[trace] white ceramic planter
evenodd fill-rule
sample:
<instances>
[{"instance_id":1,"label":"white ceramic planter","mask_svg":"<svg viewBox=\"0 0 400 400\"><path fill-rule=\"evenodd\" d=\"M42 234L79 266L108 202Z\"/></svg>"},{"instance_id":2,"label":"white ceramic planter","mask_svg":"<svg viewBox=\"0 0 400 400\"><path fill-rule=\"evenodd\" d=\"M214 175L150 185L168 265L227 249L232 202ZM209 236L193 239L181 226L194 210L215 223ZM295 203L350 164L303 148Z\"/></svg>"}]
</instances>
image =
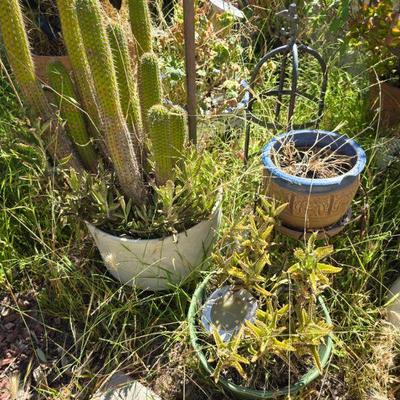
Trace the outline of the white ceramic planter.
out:
<instances>
[{"instance_id":1,"label":"white ceramic planter","mask_svg":"<svg viewBox=\"0 0 400 400\"><path fill-rule=\"evenodd\" d=\"M115 236L107 233L86 222L89 230L94 239L109 272L122 283L142 289L147 289L155 291L168 289L173 285L178 285L185 281L189 280L201 269L215 239L222 215L221 198L220 195L209 218L203 221L184 232L161 239L152 239L146 240Z\"/></svg>"},{"instance_id":2,"label":"white ceramic planter","mask_svg":"<svg viewBox=\"0 0 400 400\"><path fill-rule=\"evenodd\" d=\"M389 299L393 298L394 296L398 295L398 297L392 302L388 308L387 318L389 322L393 324L396 328L400 329L400 278L398 278L391 287L388 294Z\"/></svg>"}]
</instances>

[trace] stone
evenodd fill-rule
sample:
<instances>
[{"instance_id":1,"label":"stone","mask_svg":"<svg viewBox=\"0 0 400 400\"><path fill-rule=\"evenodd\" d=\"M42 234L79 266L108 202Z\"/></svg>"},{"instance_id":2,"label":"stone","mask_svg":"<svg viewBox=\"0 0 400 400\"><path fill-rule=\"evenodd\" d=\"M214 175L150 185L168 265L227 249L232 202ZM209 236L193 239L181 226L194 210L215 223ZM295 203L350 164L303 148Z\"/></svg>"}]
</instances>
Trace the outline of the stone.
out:
<instances>
[{"instance_id":1,"label":"stone","mask_svg":"<svg viewBox=\"0 0 400 400\"><path fill-rule=\"evenodd\" d=\"M387 318L390 323L398 329L400 329L400 278L398 278L394 283L389 290L388 296L389 298L390 299L397 295L397 298L388 306L387 311Z\"/></svg>"},{"instance_id":2,"label":"stone","mask_svg":"<svg viewBox=\"0 0 400 400\"><path fill-rule=\"evenodd\" d=\"M93 400L162 400L154 392L147 388L139 382L133 380L127 375L118 372L115 373L92 399Z\"/></svg>"}]
</instances>

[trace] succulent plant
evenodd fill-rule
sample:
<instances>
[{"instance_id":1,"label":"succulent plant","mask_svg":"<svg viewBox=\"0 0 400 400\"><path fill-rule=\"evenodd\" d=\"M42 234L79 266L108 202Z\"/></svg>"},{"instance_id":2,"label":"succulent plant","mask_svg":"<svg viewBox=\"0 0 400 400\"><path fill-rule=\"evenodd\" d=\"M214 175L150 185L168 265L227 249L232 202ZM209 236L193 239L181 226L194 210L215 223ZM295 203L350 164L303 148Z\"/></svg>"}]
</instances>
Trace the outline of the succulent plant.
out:
<instances>
[{"instance_id":1,"label":"succulent plant","mask_svg":"<svg viewBox=\"0 0 400 400\"><path fill-rule=\"evenodd\" d=\"M18 0L5 0L1 2L0 11L0 22L2 37L6 50L8 59L25 101L27 105L31 110L35 117L40 117L50 123L43 133L45 142L50 155L55 159L59 161L65 160L66 164L80 171L81 166L76 156L72 146L61 126L56 121L53 114L40 83L36 77L34 65L30 51L28 39L25 28L21 8Z\"/></svg>"},{"instance_id":2,"label":"succulent plant","mask_svg":"<svg viewBox=\"0 0 400 400\"><path fill-rule=\"evenodd\" d=\"M119 100L118 88L111 50L105 28L102 19L102 14L99 2L95 0L76 0L78 18L82 37L95 88L104 129L104 138L123 192L137 204L141 204L145 197L145 191L141 168L134 150L130 134L125 121Z\"/></svg>"},{"instance_id":3,"label":"succulent plant","mask_svg":"<svg viewBox=\"0 0 400 400\"><path fill-rule=\"evenodd\" d=\"M48 76L50 84L53 90L55 99L59 109L61 118L66 122L66 129L81 159L87 168L96 173L97 165L97 156L89 135L86 128L84 117L79 106L73 83L67 70L61 62L56 61L48 64Z\"/></svg>"},{"instance_id":4,"label":"succulent plant","mask_svg":"<svg viewBox=\"0 0 400 400\"><path fill-rule=\"evenodd\" d=\"M135 46L137 58L140 59L143 54L148 52L152 52L153 48L152 46L151 23L149 8L146 0L129 0L128 2L130 19L131 28L135 41Z\"/></svg>"},{"instance_id":5,"label":"succulent plant","mask_svg":"<svg viewBox=\"0 0 400 400\"><path fill-rule=\"evenodd\" d=\"M130 130L133 134L132 141L139 149L136 153L141 155L141 162L143 157L142 153L144 144L143 135L143 130L136 84L129 54L128 43L125 35L121 27L115 24L110 24L107 28L108 36L113 55L114 64L118 86L119 97L124 116Z\"/></svg>"},{"instance_id":6,"label":"succulent plant","mask_svg":"<svg viewBox=\"0 0 400 400\"><path fill-rule=\"evenodd\" d=\"M184 143L185 138L188 134L187 129L187 114L182 108L178 106L174 106L171 110L170 119L170 128L169 126L170 134L170 142L171 150L172 157L174 162L178 161L182 154Z\"/></svg>"},{"instance_id":7,"label":"succulent plant","mask_svg":"<svg viewBox=\"0 0 400 400\"><path fill-rule=\"evenodd\" d=\"M178 155L182 153L185 128L185 113L180 109L169 110L163 105L158 104L151 107L148 114L149 130L149 135L152 145L152 151L155 163L155 168L156 180L159 185L165 184L167 180L171 179L173 176L174 167L178 158Z\"/></svg>"},{"instance_id":8,"label":"succulent plant","mask_svg":"<svg viewBox=\"0 0 400 400\"><path fill-rule=\"evenodd\" d=\"M161 104L162 100L162 93L160 75L158 61L156 55L153 53L145 53L140 59L138 70L138 79L140 103L141 109L142 121L144 129L147 135L149 130L148 123L148 113L151 107L158 104Z\"/></svg>"},{"instance_id":9,"label":"succulent plant","mask_svg":"<svg viewBox=\"0 0 400 400\"><path fill-rule=\"evenodd\" d=\"M152 151L155 163L156 182L160 185L165 184L168 179L170 179L173 167L172 160L170 156L170 150L169 136L170 114L167 108L163 105L157 104L150 108L148 116L149 130L149 135L152 145Z\"/></svg>"}]
</instances>

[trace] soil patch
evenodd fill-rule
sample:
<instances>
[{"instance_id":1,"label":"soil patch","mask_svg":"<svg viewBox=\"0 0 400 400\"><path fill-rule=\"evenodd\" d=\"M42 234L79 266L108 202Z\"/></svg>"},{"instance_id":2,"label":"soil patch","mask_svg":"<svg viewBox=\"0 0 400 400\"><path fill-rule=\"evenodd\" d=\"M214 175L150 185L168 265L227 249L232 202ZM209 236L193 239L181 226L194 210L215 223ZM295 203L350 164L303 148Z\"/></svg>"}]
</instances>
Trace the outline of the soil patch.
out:
<instances>
[{"instance_id":1,"label":"soil patch","mask_svg":"<svg viewBox=\"0 0 400 400\"><path fill-rule=\"evenodd\" d=\"M37 294L32 292L27 294L16 294L12 297L8 294L0 296L0 400L10 400L10 381L25 381L28 386L24 388L28 393L30 385L37 387L42 385L49 386L57 386L63 383L65 376L56 378L50 371L52 366L62 355L62 349L55 343L65 343L65 337L62 320L58 318L46 318L45 323L35 298Z\"/></svg>"}]
</instances>

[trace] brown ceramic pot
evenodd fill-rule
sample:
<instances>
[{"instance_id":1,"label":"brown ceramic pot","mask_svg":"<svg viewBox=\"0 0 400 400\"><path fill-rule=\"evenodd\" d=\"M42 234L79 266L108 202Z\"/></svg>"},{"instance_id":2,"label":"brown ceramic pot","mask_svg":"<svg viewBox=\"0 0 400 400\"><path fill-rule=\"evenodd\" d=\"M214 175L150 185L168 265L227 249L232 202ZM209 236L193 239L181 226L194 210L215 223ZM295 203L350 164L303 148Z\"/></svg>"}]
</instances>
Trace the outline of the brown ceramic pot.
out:
<instances>
[{"instance_id":1,"label":"brown ceramic pot","mask_svg":"<svg viewBox=\"0 0 400 400\"><path fill-rule=\"evenodd\" d=\"M393 85L386 81L377 82L376 79L371 78L370 101L370 108L375 112L380 112L381 122L382 126L391 127L400 123L400 88Z\"/></svg>"},{"instance_id":2,"label":"brown ceramic pot","mask_svg":"<svg viewBox=\"0 0 400 400\"><path fill-rule=\"evenodd\" d=\"M365 153L359 145L344 135L318 130L303 130L299 131L292 131L274 138L264 148L262 157L264 166L264 182L266 194L288 205L279 217L285 226L299 230L316 229L331 227L338 223L348 211L359 186L360 180L360 174L366 163ZM283 143L289 139L294 141L295 145L302 148L317 147L326 147L351 157L352 167L348 172L336 177L325 179L319 179L301 178L287 174L275 165L271 156L273 150L279 150Z\"/></svg>"},{"instance_id":3,"label":"brown ceramic pot","mask_svg":"<svg viewBox=\"0 0 400 400\"><path fill-rule=\"evenodd\" d=\"M34 62L36 75L42 83L49 84L47 76L47 67L50 62L58 61L62 63L68 71L71 71L72 69L68 56L43 56L33 55L32 57Z\"/></svg>"},{"instance_id":4,"label":"brown ceramic pot","mask_svg":"<svg viewBox=\"0 0 400 400\"><path fill-rule=\"evenodd\" d=\"M289 188L284 188L274 182L273 177L264 169L264 182L267 195L276 199L283 203L288 203L288 205L280 215L281 221L287 226L302 229L314 229L325 228L333 225L339 221L347 212L358 189L360 180L357 178L350 184L340 189L327 193L322 193L294 191Z\"/></svg>"}]
</instances>

